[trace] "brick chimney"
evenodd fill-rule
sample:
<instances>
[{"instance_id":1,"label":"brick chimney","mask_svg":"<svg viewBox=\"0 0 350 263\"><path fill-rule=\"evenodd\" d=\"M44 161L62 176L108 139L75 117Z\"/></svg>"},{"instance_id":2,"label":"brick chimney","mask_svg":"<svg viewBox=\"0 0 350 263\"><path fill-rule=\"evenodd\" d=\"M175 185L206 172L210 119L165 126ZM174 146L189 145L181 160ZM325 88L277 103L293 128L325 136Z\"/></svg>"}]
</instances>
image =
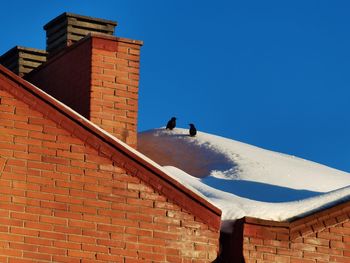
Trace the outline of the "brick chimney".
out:
<instances>
[{"instance_id":1,"label":"brick chimney","mask_svg":"<svg viewBox=\"0 0 350 263\"><path fill-rule=\"evenodd\" d=\"M72 108L102 128L131 146L136 148L137 144L138 87L139 83L139 69L141 41L111 36L111 28L117 24L111 21L64 13L44 26L47 31L47 50L49 54L48 61L31 72L25 78L65 104Z\"/></svg>"},{"instance_id":2,"label":"brick chimney","mask_svg":"<svg viewBox=\"0 0 350 263\"><path fill-rule=\"evenodd\" d=\"M102 19L85 16L69 13L63 13L48 23L43 27L46 32L46 49L50 57L59 51L75 43L90 33L101 33L109 35L113 35L117 23L113 21Z\"/></svg>"},{"instance_id":3,"label":"brick chimney","mask_svg":"<svg viewBox=\"0 0 350 263\"><path fill-rule=\"evenodd\" d=\"M16 74L22 77L46 61L47 53L45 50L41 50L32 48L28 48L19 46L15 46L15 47L11 49L1 56L0 57L0 64L1 64Z\"/></svg>"}]
</instances>

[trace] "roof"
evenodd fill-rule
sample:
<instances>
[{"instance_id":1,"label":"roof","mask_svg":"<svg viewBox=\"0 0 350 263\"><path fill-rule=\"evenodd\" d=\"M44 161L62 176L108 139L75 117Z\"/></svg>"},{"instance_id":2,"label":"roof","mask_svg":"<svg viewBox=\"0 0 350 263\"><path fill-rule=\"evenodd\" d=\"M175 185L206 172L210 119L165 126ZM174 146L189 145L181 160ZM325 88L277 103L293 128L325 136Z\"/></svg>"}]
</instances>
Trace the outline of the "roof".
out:
<instances>
[{"instance_id":1,"label":"roof","mask_svg":"<svg viewBox=\"0 0 350 263\"><path fill-rule=\"evenodd\" d=\"M169 131L162 128L146 131L139 134L138 141L138 149L161 165L186 185L200 192L203 196L222 210L222 220L236 220L247 216L261 219L279 221L291 220L298 217L302 217L346 201L350 199L349 173L338 170L310 161L293 156L272 151L230 139L198 131L196 137L188 137L188 129L177 128Z\"/></svg>"},{"instance_id":2,"label":"roof","mask_svg":"<svg viewBox=\"0 0 350 263\"><path fill-rule=\"evenodd\" d=\"M0 65L0 86L17 98L43 114L58 124L64 129L73 134L109 158L119 166L125 169L128 174L139 178L146 183L175 203L203 221L211 227L218 230L220 227L221 210L173 178L164 170L154 162L124 143L103 130L79 114L30 83Z\"/></svg>"},{"instance_id":3,"label":"roof","mask_svg":"<svg viewBox=\"0 0 350 263\"><path fill-rule=\"evenodd\" d=\"M306 216L292 219L288 221L280 222L249 217L245 217L238 221L246 223L247 224L261 226L280 228L285 228L289 232L290 240L294 240L301 237L306 237L318 232L322 231L325 229L339 225L349 220L350 206L350 201L345 201L331 207L326 208L322 210ZM259 235L259 232L254 234Z\"/></svg>"}]
</instances>

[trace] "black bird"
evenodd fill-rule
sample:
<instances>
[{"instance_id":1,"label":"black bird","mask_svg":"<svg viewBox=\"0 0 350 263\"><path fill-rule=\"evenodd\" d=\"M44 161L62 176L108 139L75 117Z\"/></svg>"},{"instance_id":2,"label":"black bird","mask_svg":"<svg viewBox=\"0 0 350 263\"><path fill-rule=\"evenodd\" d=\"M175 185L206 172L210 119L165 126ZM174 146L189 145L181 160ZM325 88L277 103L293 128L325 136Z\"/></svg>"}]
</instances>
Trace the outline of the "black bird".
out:
<instances>
[{"instance_id":1,"label":"black bird","mask_svg":"<svg viewBox=\"0 0 350 263\"><path fill-rule=\"evenodd\" d=\"M166 129L173 130L176 126L176 117L172 117L168 122L166 126Z\"/></svg>"},{"instance_id":2,"label":"black bird","mask_svg":"<svg viewBox=\"0 0 350 263\"><path fill-rule=\"evenodd\" d=\"M188 125L190 126L189 133L191 137L192 137L196 136L197 132L197 130L194 125L194 123L193 125L192 123Z\"/></svg>"}]
</instances>

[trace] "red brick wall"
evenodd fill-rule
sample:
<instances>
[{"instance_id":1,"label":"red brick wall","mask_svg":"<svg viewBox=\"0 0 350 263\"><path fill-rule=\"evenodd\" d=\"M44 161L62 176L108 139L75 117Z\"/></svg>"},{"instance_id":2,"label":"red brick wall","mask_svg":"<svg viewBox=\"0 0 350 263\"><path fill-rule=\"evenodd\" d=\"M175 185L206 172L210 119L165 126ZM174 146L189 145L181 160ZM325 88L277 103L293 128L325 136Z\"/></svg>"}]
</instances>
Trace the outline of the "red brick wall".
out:
<instances>
[{"instance_id":1,"label":"red brick wall","mask_svg":"<svg viewBox=\"0 0 350 263\"><path fill-rule=\"evenodd\" d=\"M93 35L85 38L52 58L45 64L35 70L25 78L95 123L110 133L132 146L136 148L137 142L137 125L139 70L140 52L141 42L132 40L105 36Z\"/></svg>"},{"instance_id":2,"label":"red brick wall","mask_svg":"<svg viewBox=\"0 0 350 263\"><path fill-rule=\"evenodd\" d=\"M243 247L242 249L245 262L250 262L254 263L263 262L308 263L343 262L350 262L350 218L349 214L350 210L348 203L335 207L290 223L282 223L252 219L246 219L243 225Z\"/></svg>"},{"instance_id":3,"label":"red brick wall","mask_svg":"<svg viewBox=\"0 0 350 263\"><path fill-rule=\"evenodd\" d=\"M110 40L94 37L92 40L92 68L91 103L91 112L90 117L91 121L97 124L107 131L116 136L128 144L136 148L137 142L138 89L139 81L140 45L126 39Z\"/></svg>"},{"instance_id":4,"label":"red brick wall","mask_svg":"<svg viewBox=\"0 0 350 263\"><path fill-rule=\"evenodd\" d=\"M245 262L254 263L258 261L265 262L291 262L291 256L301 256L292 250L291 249L289 239L289 228L282 225L281 226L271 225L273 226L265 225L261 225L251 224L247 222L243 224L243 254Z\"/></svg>"},{"instance_id":5,"label":"red brick wall","mask_svg":"<svg viewBox=\"0 0 350 263\"><path fill-rule=\"evenodd\" d=\"M155 191L136 177L130 175L122 168L84 141L73 136L50 118L56 119L50 112L42 114L16 99L2 88L6 83L0 74L0 238L0 262L108 262L211 262L215 259L218 248L218 231L212 229L194 216Z\"/></svg>"}]
</instances>

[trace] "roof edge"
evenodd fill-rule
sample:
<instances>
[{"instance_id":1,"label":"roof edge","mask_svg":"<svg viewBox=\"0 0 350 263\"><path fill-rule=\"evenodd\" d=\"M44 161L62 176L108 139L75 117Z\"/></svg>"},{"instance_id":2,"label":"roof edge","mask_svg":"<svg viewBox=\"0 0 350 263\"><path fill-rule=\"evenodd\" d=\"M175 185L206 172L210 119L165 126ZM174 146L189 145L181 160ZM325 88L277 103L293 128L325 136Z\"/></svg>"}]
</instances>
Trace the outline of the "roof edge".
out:
<instances>
[{"instance_id":1,"label":"roof edge","mask_svg":"<svg viewBox=\"0 0 350 263\"><path fill-rule=\"evenodd\" d=\"M290 239L292 240L300 237L304 237L323 230L330 227L338 225L350 220L350 200L346 200L335 204L331 206L329 206L310 214L289 220L284 221L280 221L266 220L257 218L249 217L245 217L241 219L244 223L269 227L280 227L289 229Z\"/></svg>"}]
</instances>

